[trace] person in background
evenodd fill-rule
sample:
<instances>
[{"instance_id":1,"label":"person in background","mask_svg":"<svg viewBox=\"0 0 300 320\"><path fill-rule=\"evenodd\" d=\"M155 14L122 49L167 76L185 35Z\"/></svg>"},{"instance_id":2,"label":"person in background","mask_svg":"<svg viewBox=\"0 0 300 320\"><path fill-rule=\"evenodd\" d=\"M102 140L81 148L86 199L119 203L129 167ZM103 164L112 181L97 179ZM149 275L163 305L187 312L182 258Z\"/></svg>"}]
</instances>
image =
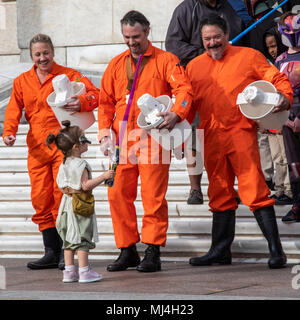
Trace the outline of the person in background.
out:
<instances>
[{"instance_id":1,"label":"person in background","mask_svg":"<svg viewBox=\"0 0 300 320\"><path fill-rule=\"evenodd\" d=\"M264 43L263 39L266 32L272 28L276 27L276 20L283 14L279 10L275 10L274 12L267 17L261 22L256 25L256 27L251 30L245 35L248 46L259 51L264 54L265 53L264 48ZM252 18L252 22L250 25L256 22L265 15L270 12L274 8L272 7L276 2L276 0L244 0L245 5L249 16ZM278 55L287 49L281 46L278 49Z\"/></svg>"},{"instance_id":2,"label":"person in background","mask_svg":"<svg viewBox=\"0 0 300 320\"><path fill-rule=\"evenodd\" d=\"M273 64L278 56L287 50L287 48L284 44L283 46L280 35L278 32L277 27L272 27L272 28L266 31L263 36L263 53L272 65Z\"/></svg>"},{"instance_id":3,"label":"person in background","mask_svg":"<svg viewBox=\"0 0 300 320\"><path fill-rule=\"evenodd\" d=\"M274 185L275 193L270 197L275 199L275 205L288 205L292 204L292 194L287 161L283 138L282 129L276 130L264 130L263 128L259 128L264 131L264 133L268 135L268 138L272 161L275 170L274 177ZM277 57L278 47L283 46L280 38L274 27L265 33L264 38L265 55L270 63L274 63Z\"/></svg>"},{"instance_id":4,"label":"person in background","mask_svg":"<svg viewBox=\"0 0 300 320\"><path fill-rule=\"evenodd\" d=\"M180 64L184 67L194 58L205 51L199 30L200 20L211 13L216 13L221 15L225 18L229 25L229 36L231 40L244 29L245 25L241 18L226 0L184 0L174 10L167 32L165 42L166 50L171 52L179 58ZM188 120L192 126L192 144L186 148L186 160L190 183L190 193L186 203L191 204L203 204L203 194L201 188L201 183L203 171L203 161L200 149L197 145L199 142L196 132L199 122L199 114L195 111L188 116ZM244 45L243 39L235 44L239 45Z\"/></svg>"},{"instance_id":5,"label":"person in background","mask_svg":"<svg viewBox=\"0 0 300 320\"><path fill-rule=\"evenodd\" d=\"M80 112L91 111L98 106L98 90L89 80L76 70L56 64L54 60L54 47L49 36L42 34L38 34L31 39L29 47L34 66L28 71L23 73L14 80L11 97L5 113L3 139L6 146L13 146L16 140L16 136L23 109L25 109L25 117L30 127L27 135L28 157L27 163L31 186L31 200L35 212L32 217L32 221L37 224L42 235L45 252L43 258L27 263L29 269L64 268L62 242L56 230L56 219L62 194L56 183L57 172L62 160L62 154L56 147L51 150L45 144L46 138L50 132L58 132L61 127L46 99L53 92L52 79L58 75L66 74L71 81L79 81L85 83L86 93L80 96L72 96L73 100L64 107L68 112Z\"/></svg>"},{"instance_id":6,"label":"person in background","mask_svg":"<svg viewBox=\"0 0 300 320\"><path fill-rule=\"evenodd\" d=\"M254 121L245 117L239 110L236 104L237 95L242 92L246 86L255 81L262 80L271 82L280 93L280 99L272 112L278 112L289 109L292 98L292 90L288 78L267 62L266 58L258 51L251 48L230 46L227 23L223 18L215 14L212 14L202 20L200 30L206 52L192 60L187 66L186 71L193 87L194 95L192 107L198 110L200 117L200 129L204 129L204 159L209 181L208 193L210 209L213 213L212 230L212 244L207 254L201 257L194 257L190 259L190 264L196 266L210 265L214 263L225 264L231 264L231 246L235 233L235 212L238 206L235 199L234 182L237 176L239 193L242 203L248 206L253 213L260 228L268 243L270 257L268 262L269 268L283 268L286 263L286 257L282 248L274 208L274 199L269 198L270 192L265 182L261 168L257 140L257 126Z\"/></svg>"},{"instance_id":7,"label":"person in background","mask_svg":"<svg viewBox=\"0 0 300 320\"><path fill-rule=\"evenodd\" d=\"M282 73L286 74L290 81L293 89L293 100L292 107L290 111L289 118L283 128L283 135L287 159L290 172L290 179L293 196L293 204L292 208L282 219L282 221L287 223L292 222L300 222L300 178L293 174L293 165L300 165L300 84L300 13L287 12L280 17L279 26L279 31L281 35L282 41L288 48L288 50L276 58L275 64Z\"/></svg>"},{"instance_id":8,"label":"person in background","mask_svg":"<svg viewBox=\"0 0 300 320\"><path fill-rule=\"evenodd\" d=\"M184 0L176 7L172 15L167 31L165 42L166 50L171 52L177 56L180 60L181 65L186 66L191 60L204 52L205 50L199 30L201 19L212 13L218 14L224 17L229 26L229 40L233 39L244 30L245 26L242 19L237 14L227 0ZM237 42L236 45L245 45L243 38Z\"/></svg>"},{"instance_id":9,"label":"person in background","mask_svg":"<svg viewBox=\"0 0 300 320\"><path fill-rule=\"evenodd\" d=\"M228 1L233 8L236 12L242 19L244 22L246 26L246 27L251 24L253 20L251 16L250 17L247 11L246 7L243 0L228 0Z\"/></svg>"},{"instance_id":10,"label":"person in background","mask_svg":"<svg viewBox=\"0 0 300 320\"><path fill-rule=\"evenodd\" d=\"M265 32L272 28L276 27L275 19L280 17L281 13L277 10L276 10L254 28L245 35L247 39L247 46L260 51L261 53L266 54L264 42L264 38ZM268 134L263 131L265 130L258 130L258 140L261 163L262 168L265 178L266 182L270 189L270 190L274 190L274 169L269 142ZM252 24L256 22L266 14L272 10L272 6L275 4L276 0L244 0L245 5L249 15L253 20ZM286 49L279 45L277 49L278 50L277 54L281 54Z\"/></svg>"}]
</instances>

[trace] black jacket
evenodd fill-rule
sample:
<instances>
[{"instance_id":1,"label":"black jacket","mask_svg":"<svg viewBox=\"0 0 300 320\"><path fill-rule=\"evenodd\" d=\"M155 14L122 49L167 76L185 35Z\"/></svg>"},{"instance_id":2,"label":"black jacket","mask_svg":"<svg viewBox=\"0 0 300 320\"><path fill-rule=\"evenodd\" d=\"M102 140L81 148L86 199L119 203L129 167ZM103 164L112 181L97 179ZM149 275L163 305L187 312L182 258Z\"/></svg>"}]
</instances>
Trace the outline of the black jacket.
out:
<instances>
[{"instance_id":1,"label":"black jacket","mask_svg":"<svg viewBox=\"0 0 300 320\"><path fill-rule=\"evenodd\" d=\"M206 16L211 13L216 13L226 19L229 25L229 40L231 40L241 32L244 28L244 24L241 18L236 13L229 3L225 0L217 0L217 5L213 8L206 4L205 0L185 0L176 7L173 13L168 29L165 42L166 50L171 52L177 56L180 60L182 65L186 65L191 60L205 51L204 50L200 32L200 21ZM235 45L243 45L244 43L243 39L235 43Z\"/></svg>"}]
</instances>

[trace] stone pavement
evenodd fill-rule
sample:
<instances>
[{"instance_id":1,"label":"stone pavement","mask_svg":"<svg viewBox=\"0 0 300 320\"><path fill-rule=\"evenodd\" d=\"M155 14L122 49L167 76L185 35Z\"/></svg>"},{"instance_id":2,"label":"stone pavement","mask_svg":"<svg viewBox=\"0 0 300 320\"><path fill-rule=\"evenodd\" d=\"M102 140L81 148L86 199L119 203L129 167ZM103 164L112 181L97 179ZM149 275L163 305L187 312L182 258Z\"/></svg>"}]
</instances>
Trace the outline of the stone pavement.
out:
<instances>
[{"instance_id":1,"label":"stone pavement","mask_svg":"<svg viewBox=\"0 0 300 320\"><path fill-rule=\"evenodd\" d=\"M0 289L0 300L109 300L113 301L122 300L158 300L162 301L173 300L258 300L287 300L300 299L300 265L288 265L285 269L270 270L266 264L243 263L235 260L232 265L226 266L218 265L202 267L189 266L187 258L180 261L162 261L162 272L150 273L140 273L133 269L121 272L106 272L106 266L110 260L91 260L90 265L96 271L103 274L103 279L99 282L86 284L76 283L62 283L62 271L55 269L33 271L26 268L26 264L29 259L0 259L0 265L5 268L6 277L6 289Z\"/></svg>"}]
</instances>

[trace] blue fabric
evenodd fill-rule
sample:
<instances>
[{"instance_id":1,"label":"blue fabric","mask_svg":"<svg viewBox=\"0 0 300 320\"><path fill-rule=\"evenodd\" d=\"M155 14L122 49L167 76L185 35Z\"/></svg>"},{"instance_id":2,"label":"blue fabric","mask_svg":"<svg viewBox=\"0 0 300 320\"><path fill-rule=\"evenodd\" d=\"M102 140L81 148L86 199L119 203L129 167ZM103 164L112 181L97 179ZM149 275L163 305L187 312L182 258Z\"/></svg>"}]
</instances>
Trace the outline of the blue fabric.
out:
<instances>
[{"instance_id":1,"label":"blue fabric","mask_svg":"<svg viewBox=\"0 0 300 320\"><path fill-rule=\"evenodd\" d=\"M247 27L252 21L252 19L248 14L247 10L243 1L241 0L228 0L228 1L233 8L236 12L242 19L246 25Z\"/></svg>"}]
</instances>

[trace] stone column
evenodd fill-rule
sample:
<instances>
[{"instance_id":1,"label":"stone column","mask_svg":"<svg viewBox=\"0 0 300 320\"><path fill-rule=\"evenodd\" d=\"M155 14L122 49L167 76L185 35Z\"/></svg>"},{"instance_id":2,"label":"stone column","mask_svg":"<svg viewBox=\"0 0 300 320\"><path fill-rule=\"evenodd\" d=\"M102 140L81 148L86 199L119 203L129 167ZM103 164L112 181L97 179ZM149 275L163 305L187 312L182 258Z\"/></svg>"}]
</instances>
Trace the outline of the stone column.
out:
<instances>
[{"instance_id":1,"label":"stone column","mask_svg":"<svg viewBox=\"0 0 300 320\"><path fill-rule=\"evenodd\" d=\"M0 65L5 64L5 65L9 64L18 63L19 59L20 50L17 43L17 24L16 5L16 1L0 0L0 44L1 42L0 51Z\"/></svg>"}]
</instances>

